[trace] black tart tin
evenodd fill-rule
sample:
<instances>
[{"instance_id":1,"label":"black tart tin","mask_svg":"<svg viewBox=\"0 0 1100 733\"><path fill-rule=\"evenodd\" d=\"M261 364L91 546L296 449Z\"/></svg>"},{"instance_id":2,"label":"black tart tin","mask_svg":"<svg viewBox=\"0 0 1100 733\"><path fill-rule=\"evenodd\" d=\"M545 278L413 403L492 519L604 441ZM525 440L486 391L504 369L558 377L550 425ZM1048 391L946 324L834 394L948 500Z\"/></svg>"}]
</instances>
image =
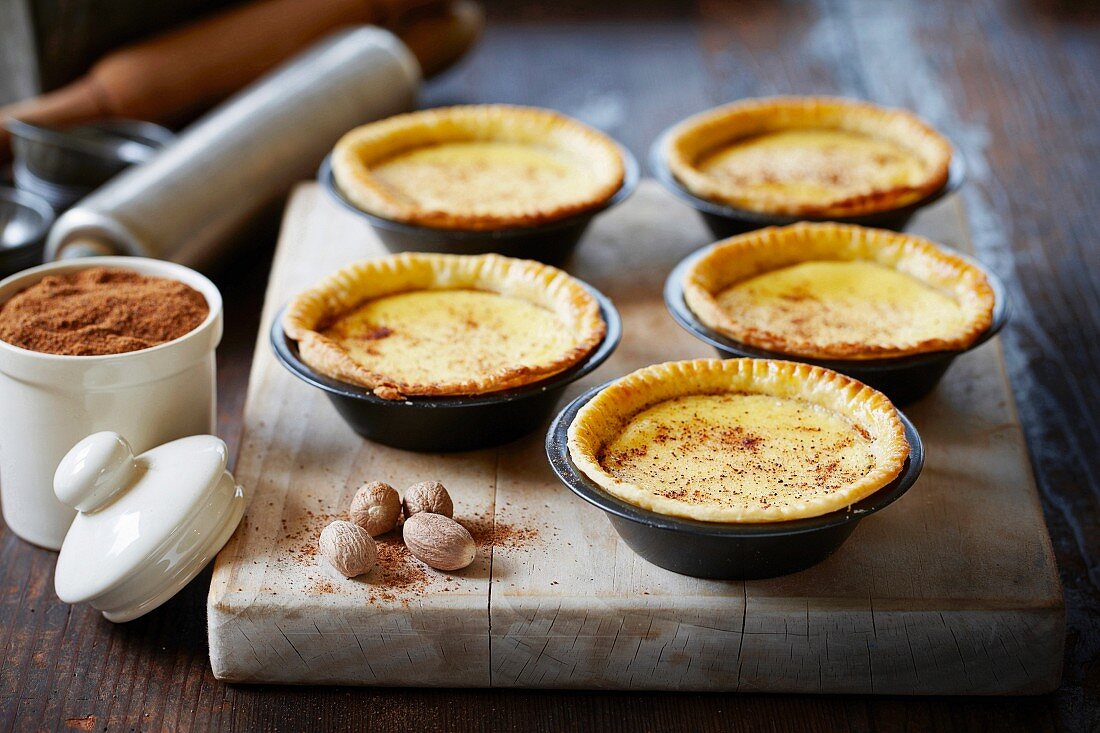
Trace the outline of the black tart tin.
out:
<instances>
[{"instance_id":1,"label":"black tart tin","mask_svg":"<svg viewBox=\"0 0 1100 733\"><path fill-rule=\"evenodd\" d=\"M1007 322L1009 315L1007 295L1003 282L986 268L980 268L987 278L994 292L995 300L991 327L966 349L959 351L946 351L893 358L858 360L822 360L764 350L734 340L708 327L698 319L688 306L684 298L683 285L684 276L696 261L706 253L709 246L690 255L679 263L668 276L664 290L665 305L676 322L695 337L715 348L722 358L750 357L787 360L821 366L854 378L882 392L897 405L905 405L924 397L934 389L951 364L958 356L983 344L999 332ZM976 268L981 266L967 258Z\"/></svg>"},{"instance_id":2,"label":"black tart tin","mask_svg":"<svg viewBox=\"0 0 1100 733\"><path fill-rule=\"evenodd\" d=\"M383 218L361 210L345 197L336 184L331 165L331 155L324 159L318 173L318 180L330 196L343 207L368 221L386 248L393 253L409 251L472 255L489 253L534 260L553 265L561 265L567 261L595 216L627 199L637 186L640 176L638 163L625 148L619 147L625 168L623 183L615 194L595 208L539 226L489 230L446 229L415 225Z\"/></svg>"},{"instance_id":3,"label":"black tart tin","mask_svg":"<svg viewBox=\"0 0 1100 733\"><path fill-rule=\"evenodd\" d=\"M848 508L817 517L781 522L737 525L705 522L667 516L636 507L610 494L586 477L572 461L567 448L567 432L578 411L610 382L586 392L568 405L553 422L547 435L546 450L552 468L568 488L584 500L603 510L614 528L632 550L649 562L674 572L695 577L734 580L768 578L800 571L825 560L849 537L861 519L884 508L902 496L916 481L923 467L924 451L920 436L908 418L899 412L911 451L899 476L889 484Z\"/></svg>"},{"instance_id":4,"label":"black tart tin","mask_svg":"<svg viewBox=\"0 0 1100 733\"><path fill-rule=\"evenodd\" d=\"M621 319L609 298L589 287L589 291L597 298L607 331L603 341L580 363L563 372L523 387L484 395L445 397L410 397L403 401L381 399L368 389L329 378L314 371L299 358L297 343L287 337L281 325L284 308L277 315L269 332L276 358L299 379L325 392L339 413L355 432L372 441L407 450L423 452L445 452L481 449L509 442L535 430L551 416L566 388L601 365L617 347L622 333Z\"/></svg>"},{"instance_id":5,"label":"black tart tin","mask_svg":"<svg viewBox=\"0 0 1100 733\"><path fill-rule=\"evenodd\" d=\"M932 204L957 190L965 180L965 166L957 153L952 156L947 181L943 187L926 197L902 207L863 215L834 217L819 217L776 215L745 210L715 202L694 195L677 180L669 168L663 152L670 130L665 130L650 149L649 162L653 175L674 195L698 211L715 238L724 238L769 226L783 226L803 221L826 221L902 231L917 211Z\"/></svg>"}]
</instances>

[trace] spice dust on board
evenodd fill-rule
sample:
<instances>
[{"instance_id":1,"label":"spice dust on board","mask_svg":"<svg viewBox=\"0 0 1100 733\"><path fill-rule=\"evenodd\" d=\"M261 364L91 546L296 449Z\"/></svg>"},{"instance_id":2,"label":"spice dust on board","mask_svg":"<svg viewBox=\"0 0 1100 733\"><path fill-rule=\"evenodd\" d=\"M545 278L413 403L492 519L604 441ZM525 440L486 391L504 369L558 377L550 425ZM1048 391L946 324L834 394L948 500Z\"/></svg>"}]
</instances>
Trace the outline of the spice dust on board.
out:
<instances>
[{"instance_id":1,"label":"spice dust on board","mask_svg":"<svg viewBox=\"0 0 1100 733\"><path fill-rule=\"evenodd\" d=\"M347 582L362 583L371 589L367 601L372 604L390 605L398 603L405 607L428 592L452 592L459 589L463 575L435 572L413 556L403 542L400 525L392 531L375 538L377 553L377 566L365 575ZM471 534L479 551L494 548L520 548L538 541L539 529L495 521L492 516L476 512L469 518L456 518ZM287 519L282 522L289 560L296 564L318 568L317 539L322 529L335 519L344 519L343 515L305 510L304 519L292 530ZM341 592L342 581L321 576L311 579L308 592L319 596Z\"/></svg>"}]
</instances>

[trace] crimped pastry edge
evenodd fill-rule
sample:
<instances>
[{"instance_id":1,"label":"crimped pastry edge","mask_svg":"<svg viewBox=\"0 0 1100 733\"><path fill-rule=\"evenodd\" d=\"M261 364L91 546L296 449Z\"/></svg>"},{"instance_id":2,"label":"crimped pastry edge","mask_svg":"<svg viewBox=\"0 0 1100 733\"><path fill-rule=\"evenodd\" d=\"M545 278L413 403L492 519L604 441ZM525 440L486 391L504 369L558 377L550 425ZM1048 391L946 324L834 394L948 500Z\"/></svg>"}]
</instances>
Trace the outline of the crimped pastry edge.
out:
<instances>
[{"instance_id":1,"label":"crimped pastry edge","mask_svg":"<svg viewBox=\"0 0 1100 733\"><path fill-rule=\"evenodd\" d=\"M844 224L804 222L784 227L769 227L717 242L685 272L683 284L685 302L702 323L736 341L787 356L854 360L892 358L931 352L964 350L992 326L995 293L984 272L969 261L920 236ZM733 283L773 270L815 260L866 260L895 269L953 295L970 318L958 332L920 341L887 343L848 342L824 344L785 335L740 322L718 304L715 295Z\"/></svg>"},{"instance_id":2,"label":"crimped pastry edge","mask_svg":"<svg viewBox=\"0 0 1100 733\"><path fill-rule=\"evenodd\" d=\"M898 412L885 395L853 379L821 367L787 361L743 358L726 360L704 359L661 363L639 369L609 384L582 407L568 428L567 445L571 459L583 474L613 495L633 505L665 515L703 521L729 523L755 523L793 520L818 516L848 507L889 484L901 473L910 450ZM769 508L697 506L681 501L655 496L634 484L619 479L603 469L598 460L600 450L620 434L627 422L640 412L659 403L682 396L744 391L805 400L847 416L878 439L875 468L855 483L827 497Z\"/></svg>"},{"instance_id":3,"label":"crimped pastry edge","mask_svg":"<svg viewBox=\"0 0 1100 733\"><path fill-rule=\"evenodd\" d=\"M896 209L926 198L947 183L953 151L949 141L914 113L902 109L888 108L857 100L832 97L793 97L747 99L699 113L676 125L669 134L664 153L671 173L693 194L709 200L758 213L819 218L863 215ZM913 150L926 161L925 175L918 185L869 190L859 195L811 203L794 201L779 193L759 194L737 191L699 170L695 165L700 156L735 139L760 132L817 126L852 130L890 140Z\"/></svg>"},{"instance_id":4,"label":"crimped pastry edge","mask_svg":"<svg viewBox=\"0 0 1100 733\"><path fill-rule=\"evenodd\" d=\"M562 219L595 207L611 198L624 184L625 166L617 144L606 135L567 116L546 109L508 105L461 105L402 114L356 128L344 135L332 150L332 168L337 186L354 205L366 212L396 221L442 229L479 230L531 227ZM428 209L398 195L371 174L371 163L426 144L473 139L530 142L578 152L594 167L590 190L579 193L574 201L560 205L519 207L505 214L460 213Z\"/></svg>"},{"instance_id":5,"label":"crimped pastry edge","mask_svg":"<svg viewBox=\"0 0 1100 733\"><path fill-rule=\"evenodd\" d=\"M286 336L298 342L300 358L314 370L338 380L372 389L379 398L400 400L407 396L439 396L484 394L522 386L564 371L582 360L603 340L607 328L597 301L581 283L563 271L535 261L514 259L494 254L466 255L403 253L354 263L339 269L293 299L285 311L282 323ZM420 383L404 381L400 376L371 371L355 361L341 345L319 333L332 321L369 300L410 291L460 288L482 290L520 298L552 310L578 335L574 348L543 364L519 365L467 381Z\"/></svg>"}]
</instances>

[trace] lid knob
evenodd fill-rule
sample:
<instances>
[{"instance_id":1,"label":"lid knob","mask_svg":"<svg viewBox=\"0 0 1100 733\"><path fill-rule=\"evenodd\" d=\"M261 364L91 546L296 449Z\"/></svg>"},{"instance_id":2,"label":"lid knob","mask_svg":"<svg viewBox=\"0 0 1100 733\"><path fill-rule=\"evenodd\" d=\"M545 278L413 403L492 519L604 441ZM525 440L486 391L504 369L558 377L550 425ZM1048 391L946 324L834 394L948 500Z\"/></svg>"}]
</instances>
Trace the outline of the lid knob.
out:
<instances>
[{"instance_id":1,"label":"lid knob","mask_svg":"<svg viewBox=\"0 0 1100 733\"><path fill-rule=\"evenodd\" d=\"M60 462L54 476L54 491L61 502L81 512L93 512L106 505L115 493L129 484L136 466L133 452L128 442L119 433L105 431L90 435L75 445Z\"/></svg>"}]
</instances>

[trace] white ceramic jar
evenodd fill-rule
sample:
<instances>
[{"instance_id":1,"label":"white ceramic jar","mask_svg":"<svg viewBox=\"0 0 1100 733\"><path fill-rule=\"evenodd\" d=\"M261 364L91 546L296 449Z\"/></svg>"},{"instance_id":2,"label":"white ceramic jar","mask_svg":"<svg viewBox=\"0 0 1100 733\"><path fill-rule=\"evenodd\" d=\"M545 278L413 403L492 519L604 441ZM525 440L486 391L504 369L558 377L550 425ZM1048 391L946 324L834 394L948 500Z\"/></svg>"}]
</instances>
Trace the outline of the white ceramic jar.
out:
<instances>
[{"instance_id":1,"label":"white ceramic jar","mask_svg":"<svg viewBox=\"0 0 1100 733\"><path fill-rule=\"evenodd\" d=\"M209 306L209 315L196 329L173 341L143 350L114 355L74 356L34 352L0 341L0 499L6 524L20 537L46 548L59 549L76 512L59 501L53 491L53 477L59 462L76 443L92 433L109 430L126 435L137 453L182 437L214 432L216 415L215 351L223 331L221 293L201 274L177 264L137 257L99 257L57 262L32 268L0 281L0 304L48 275L66 274L96 266L112 267L180 281L201 292Z\"/></svg>"}]
</instances>

